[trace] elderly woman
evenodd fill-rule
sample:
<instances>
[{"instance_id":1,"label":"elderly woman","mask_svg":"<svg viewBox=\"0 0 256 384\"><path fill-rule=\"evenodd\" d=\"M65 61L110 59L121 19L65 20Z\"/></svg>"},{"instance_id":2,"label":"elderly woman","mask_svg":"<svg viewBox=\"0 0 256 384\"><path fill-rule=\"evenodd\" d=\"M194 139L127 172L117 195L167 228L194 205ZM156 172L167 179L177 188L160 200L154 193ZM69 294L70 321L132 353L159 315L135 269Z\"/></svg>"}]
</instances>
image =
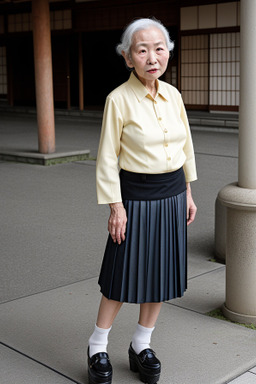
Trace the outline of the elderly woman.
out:
<instances>
[{"instance_id":1,"label":"elderly woman","mask_svg":"<svg viewBox=\"0 0 256 384\"><path fill-rule=\"evenodd\" d=\"M166 70L171 50L174 46L165 27L156 19L140 19L133 22L127 27L117 48L117 52L123 56L127 66L132 70L129 80L110 93L106 101L96 167L98 203L110 205L110 215L108 223L109 236L106 247L99 280L102 296L95 328L89 340L88 355L88 374L90 384L102 383L108 384L112 383L112 368L107 351L108 335L114 320L123 302L140 304L139 320L128 351L131 371L139 372L141 382L153 384L159 381L161 364L150 346L151 336L163 302L183 295L187 285L187 225L193 222L196 212L196 207L192 199L190 183L197 179L194 153L190 130L180 93L172 86L158 79Z\"/></svg>"}]
</instances>

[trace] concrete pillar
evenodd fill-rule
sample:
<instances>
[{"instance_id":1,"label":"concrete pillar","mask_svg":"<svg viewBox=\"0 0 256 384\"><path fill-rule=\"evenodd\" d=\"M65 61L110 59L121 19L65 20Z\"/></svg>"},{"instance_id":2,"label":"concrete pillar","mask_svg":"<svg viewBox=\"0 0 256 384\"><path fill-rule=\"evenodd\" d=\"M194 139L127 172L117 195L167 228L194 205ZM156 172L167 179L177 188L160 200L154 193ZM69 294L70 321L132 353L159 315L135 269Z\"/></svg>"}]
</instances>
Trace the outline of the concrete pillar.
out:
<instances>
[{"instance_id":1,"label":"concrete pillar","mask_svg":"<svg viewBox=\"0 0 256 384\"><path fill-rule=\"evenodd\" d=\"M238 182L225 186L218 194L219 201L226 207L226 301L222 308L225 316L231 320L251 324L256 324L256 190L242 188L238 186Z\"/></svg>"},{"instance_id":2,"label":"concrete pillar","mask_svg":"<svg viewBox=\"0 0 256 384\"><path fill-rule=\"evenodd\" d=\"M55 152L55 133L54 112L53 89L52 64L51 43L50 18L49 5L49 0L32 0L33 39L34 43L35 80L37 112L38 134L39 152L47 154Z\"/></svg>"},{"instance_id":3,"label":"concrete pillar","mask_svg":"<svg viewBox=\"0 0 256 384\"><path fill-rule=\"evenodd\" d=\"M256 324L256 152L255 148L256 138L256 89L254 80L256 76L256 0L241 0L241 41L240 102L239 137L239 167L238 182L228 185L221 190L218 196L219 200L227 207L226 244L226 299L223 309L225 316L232 320L244 323L251 323Z\"/></svg>"},{"instance_id":4,"label":"concrete pillar","mask_svg":"<svg viewBox=\"0 0 256 384\"><path fill-rule=\"evenodd\" d=\"M84 83L83 70L83 59L82 40L82 36L80 32L78 42L78 63L79 81L79 108L80 110L84 110L84 86L83 81Z\"/></svg>"},{"instance_id":5,"label":"concrete pillar","mask_svg":"<svg viewBox=\"0 0 256 384\"><path fill-rule=\"evenodd\" d=\"M241 0L241 23L240 56L241 60L240 81L240 109L239 132L239 162L238 185L242 188L256 189L256 152L255 148L256 138L256 89L255 85L256 65L256 0Z\"/></svg>"},{"instance_id":6,"label":"concrete pillar","mask_svg":"<svg viewBox=\"0 0 256 384\"><path fill-rule=\"evenodd\" d=\"M215 256L217 261L225 264L226 256L226 208L220 201L218 197L217 196L215 203Z\"/></svg>"}]
</instances>

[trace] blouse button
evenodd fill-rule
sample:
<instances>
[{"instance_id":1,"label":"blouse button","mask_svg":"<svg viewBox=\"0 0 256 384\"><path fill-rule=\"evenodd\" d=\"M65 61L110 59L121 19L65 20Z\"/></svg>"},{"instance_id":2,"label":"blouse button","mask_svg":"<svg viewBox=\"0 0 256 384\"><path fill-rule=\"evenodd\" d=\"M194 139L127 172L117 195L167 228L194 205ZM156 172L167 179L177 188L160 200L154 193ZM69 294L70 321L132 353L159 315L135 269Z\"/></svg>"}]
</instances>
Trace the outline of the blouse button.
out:
<instances>
[{"instance_id":1,"label":"blouse button","mask_svg":"<svg viewBox=\"0 0 256 384\"><path fill-rule=\"evenodd\" d=\"M168 130L166 129L164 129L164 133L168 133Z\"/></svg>"},{"instance_id":2,"label":"blouse button","mask_svg":"<svg viewBox=\"0 0 256 384\"><path fill-rule=\"evenodd\" d=\"M162 117L159 117L158 120L161 121L162 119Z\"/></svg>"},{"instance_id":3,"label":"blouse button","mask_svg":"<svg viewBox=\"0 0 256 384\"><path fill-rule=\"evenodd\" d=\"M168 147L168 143L165 143L164 146L167 147Z\"/></svg>"},{"instance_id":4,"label":"blouse button","mask_svg":"<svg viewBox=\"0 0 256 384\"><path fill-rule=\"evenodd\" d=\"M167 160L170 161L171 159L171 157L168 157Z\"/></svg>"}]
</instances>

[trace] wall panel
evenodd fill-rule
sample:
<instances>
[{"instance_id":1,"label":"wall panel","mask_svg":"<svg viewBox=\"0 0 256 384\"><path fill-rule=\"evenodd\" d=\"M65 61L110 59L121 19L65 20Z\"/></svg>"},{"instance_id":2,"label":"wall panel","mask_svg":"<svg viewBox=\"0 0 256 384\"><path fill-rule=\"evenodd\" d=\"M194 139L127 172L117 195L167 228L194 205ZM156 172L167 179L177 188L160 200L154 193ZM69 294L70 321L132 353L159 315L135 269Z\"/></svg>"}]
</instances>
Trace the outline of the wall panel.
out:
<instances>
[{"instance_id":1,"label":"wall panel","mask_svg":"<svg viewBox=\"0 0 256 384\"><path fill-rule=\"evenodd\" d=\"M208 106L208 35L195 35L193 36L181 36L181 91L185 104L189 105Z\"/></svg>"},{"instance_id":2,"label":"wall panel","mask_svg":"<svg viewBox=\"0 0 256 384\"><path fill-rule=\"evenodd\" d=\"M210 35L210 48L209 46L210 53L210 68L209 72L210 76L210 106L235 107L239 106L240 76L240 32L235 32L233 33L228 33L214 34Z\"/></svg>"}]
</instances>

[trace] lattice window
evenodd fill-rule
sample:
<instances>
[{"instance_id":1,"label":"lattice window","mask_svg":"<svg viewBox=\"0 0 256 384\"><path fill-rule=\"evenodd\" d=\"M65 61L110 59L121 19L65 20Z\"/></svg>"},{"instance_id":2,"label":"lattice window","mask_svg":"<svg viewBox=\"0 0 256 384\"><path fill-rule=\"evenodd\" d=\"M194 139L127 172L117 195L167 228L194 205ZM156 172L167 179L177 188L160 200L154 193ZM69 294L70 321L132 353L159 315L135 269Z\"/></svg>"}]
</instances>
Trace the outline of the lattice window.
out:
<instances>
[{"instance_id":1,"label":"lattice window","mask_svg":"<svg viewBox=\"0 0 256 384\"><path fill-rule=\"evenodd\" d=\"M183 98L185 104L194 105L208 105L208 69L209 65L208 61L208 35L196 35L192 36L182 36L181 41L181 90Z\"/></svg>"},{"instance_id":2,"label":"lattice window","mask_svg":"<svg viewBox=\"0 0 256 384\"><path fill-rule=\"evenodd\" d=\"M177 69L176 65L174 65L169 68L168 69L165 74L164 80L168 83L176 87L177 87Z\"/></svg>"},{"instance_id":3,"label":"lattice window","mask_svg":"<svg viewBox=\"0 0 256 384\"><path fill-rule=\"evenodd\" d=\"M23 13L21 14L14 14L8 15L8 32L18 32L31 31L32 29L32 17L30 13Z\"/></svg>"},{"instance_id":4,"label":"lattice window","mask_svg":"<svg viewBox=\"0 0 256 384\"><path fill-rule=\"evenodd\" d=\"M239 106L240 76L240 32L235 33L215 34L210 35L210 105L233 106Z\"/></svg>"},{"instance_id":5,"label":"lattice window","mask_svg":"<svg viewBox=\"0 0 256 384\"><path fill-rule=\"evenodd\" d=\"M177 68L176 66L172 66L171 69L171 79L170 83L174 86L177 87Z\"/></svg>"},{"instance_id":6,"label":"lattice window","mask_svg":"<svg viewBox=\"0 0 256 384\"><path fill-rule=\"evenodd\" d=\"M6 47L4 47L0 46L0 95L7 95L7 69L6 52Z\"/></svg>"},{"instance_id":7,"label":"lattice window","mask_svg":"<svg viewBox=\"0 0 256 384\"><path fill-rule=\"evenodd\" d=\"M21 14L16 14L8 15L8 32L12 33L13 32L23 32L32 30L32 13L23 13ZM71 10L61 10L57 11L51 11L50 16L51 30L63 30L72 28L72 17Z\"/></svg>"},{"instance_id":8,"label":"lattice window","mask_svg":"<svg viewBox=\"0 0 256 384\"><path fill-rule=\"evenodd\" d=\"M72 27L72 19L71 10L60 10L58 11L53 11L50 13L51 21L51 29L54 30L58 30L71 29Z\"/></svg>"}]
</instances>

